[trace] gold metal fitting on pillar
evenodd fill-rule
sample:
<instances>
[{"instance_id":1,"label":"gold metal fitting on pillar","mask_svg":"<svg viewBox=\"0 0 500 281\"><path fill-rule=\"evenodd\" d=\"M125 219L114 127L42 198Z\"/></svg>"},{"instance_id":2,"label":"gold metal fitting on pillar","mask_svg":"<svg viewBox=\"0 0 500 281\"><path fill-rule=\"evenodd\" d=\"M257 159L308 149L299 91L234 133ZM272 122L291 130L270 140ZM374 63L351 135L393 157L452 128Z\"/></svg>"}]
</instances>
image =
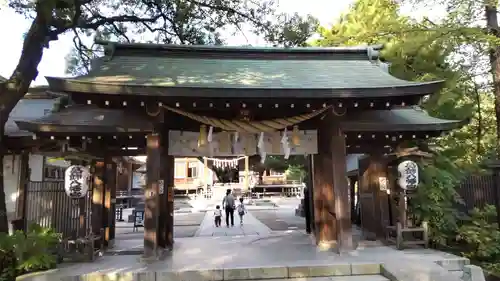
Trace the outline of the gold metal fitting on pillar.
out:
<instances>
[{"instance_id":1,"label":"gold metal fitting on pillar","mask_svg":"<svg viewBox=\"0 0 500 281\"><path fill-rule=\"evenodd\" d=\"M293 127L292 136L292 144L295 146L299 146L300 144L299 128L298 125L294 125Z\"/></svg>"},{"instance_id":2,"label":"gold metal fitting on pillar","mask_svg":"<svg viewBox=\"0 0 500 281\"><path fill-rule=\"evenodd\" d=\"M200 128L200 130L198 142L198 147L202 147L206 145L207 139L207 129L206 125L201 125Z\"/></svg>"}]
</instances>

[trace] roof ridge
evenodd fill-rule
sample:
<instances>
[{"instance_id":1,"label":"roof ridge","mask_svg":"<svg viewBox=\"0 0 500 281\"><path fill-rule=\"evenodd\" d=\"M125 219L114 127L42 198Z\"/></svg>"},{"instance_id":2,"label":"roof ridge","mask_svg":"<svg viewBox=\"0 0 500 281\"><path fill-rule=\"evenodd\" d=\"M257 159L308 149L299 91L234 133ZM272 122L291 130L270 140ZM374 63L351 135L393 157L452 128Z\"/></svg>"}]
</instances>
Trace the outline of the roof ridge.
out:
<instances>
[{"instance_id":1,"label":"roof ridge","mask_svg":"<svg viewBox=\"0 0 500 281\"><path fill-rule=\"evenodd\" d=\"M104 46L108 54L114 54L116 50L125 51L147 51L151 52L152 50L161 51L182 51L197 52L230 53L292 53L296 54L305 53L316 53L347 54L365 54L368 56L378 55L378 51L384 48L383 44L375 45L344 46L332 47L290 47L292 48L281 47L241 46L202 45L186 45L142 43L124 43L112 41L106 41L96 40L95 43Z\"/></svg>"}]
</instances>

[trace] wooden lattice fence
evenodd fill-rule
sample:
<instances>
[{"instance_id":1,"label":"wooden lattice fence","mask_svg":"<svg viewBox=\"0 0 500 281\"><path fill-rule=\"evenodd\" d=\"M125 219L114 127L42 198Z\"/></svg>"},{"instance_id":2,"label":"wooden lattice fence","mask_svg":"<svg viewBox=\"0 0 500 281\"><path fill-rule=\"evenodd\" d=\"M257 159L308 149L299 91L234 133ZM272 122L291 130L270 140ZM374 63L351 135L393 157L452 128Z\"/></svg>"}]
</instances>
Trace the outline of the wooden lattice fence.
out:
<instances>
[{"instance_id":1,"label":"wooden lattice fence","mask_svg":"<svg viewBox=\"0 0 500 281\"><path fill-rule=\"evenodd\" d=\"M33 181L28 183L27 189L26 222L28 226L33 223L37 223L43 227L49 227L54 229L63 235L63 238L75 237L79 227L79 221L80 209L78 200L74 200L67 196L64 189L64 181L53 181L37 182ZM85 204L86 230L90 225L91 196L90 192L85 199Z\"/></svg>"},{"instance_id":2,"label":"wooden lattice fence","mask_svg":"<svg viewBox=\"0 0 500 281\"><path fill-rule=\"evenodd\" d=\"M472 175L466 178L460 185L457 191L461 197L464 202L464 206L467 210L471 210L475 207L481 208L488 204L495 205L494 178L493 174L486 174L482 175Z\"/></svg>"}]
</instances>

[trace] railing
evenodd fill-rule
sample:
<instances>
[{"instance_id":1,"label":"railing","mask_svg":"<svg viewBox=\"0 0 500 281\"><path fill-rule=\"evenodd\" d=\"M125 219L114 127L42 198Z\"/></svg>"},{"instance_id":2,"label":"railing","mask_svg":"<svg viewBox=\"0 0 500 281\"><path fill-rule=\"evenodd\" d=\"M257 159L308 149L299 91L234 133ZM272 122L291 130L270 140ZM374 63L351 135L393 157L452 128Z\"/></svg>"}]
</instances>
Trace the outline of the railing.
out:
<instances>
[{"instance_id":1,"label":"railing","mask_svg":"<svg viewBox=\"0 0 500 281\"><path fill-rule=\"evenodd\" d=\"M117 191L116 196L117 197L127 197L131 196L131 193L128 191Z\"/></svg>"},{"instance_id":2,"label":"railing","mask_svg":"<svg viewBox=\"0 0 500 281\"><path fill-rule=\"evenodd\" d=\"M129 191L125 191L123 190L117 191L116 196L117 198L122 197L128 197L139 196L144 195L144 191L141 189L133 189Z\"/></svg>"}]
</instances>

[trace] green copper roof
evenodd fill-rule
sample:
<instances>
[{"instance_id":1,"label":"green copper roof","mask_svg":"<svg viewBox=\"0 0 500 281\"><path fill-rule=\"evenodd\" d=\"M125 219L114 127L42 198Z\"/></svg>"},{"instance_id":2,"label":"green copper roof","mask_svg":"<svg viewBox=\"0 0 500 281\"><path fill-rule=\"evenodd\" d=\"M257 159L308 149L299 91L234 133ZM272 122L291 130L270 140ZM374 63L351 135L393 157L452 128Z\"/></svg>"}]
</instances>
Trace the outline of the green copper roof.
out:
<instances>
[{"instance_id":1,"label":"green copper roof","mask_svg":"<svg viewBox=\"0 0 500 281\"><path fill-rule=\"evenodd\" d=\"M436 118L431 116L424 110L418 107L402 107L389 110L373 110L346 116L344 121L342 123L343 130L347 132L388 132L395 131L402 132L407 131L411 132L426 131L449 131L460 127L469 122L466 120L447 120Z\"/></svg>"},{"instance_id":2,"label":"green copper roof","mask_svg":"<svg viewBox=\"0 0 500 281\"><path fill-rule=\"evenodd\" d=\"M113 109L105 109L96 107L92 105L75 105L62 110L61 112L53 113L38 119L31 120L15 121L20 129L37 133L41 132L48 133L101 133L124 132L152 132L154 126L146 116L137 114L132 111ZM341 123L342 129L346 132L354 132L358 133L367 132L435 132L447 131L455 129L467 123L468 120L444 120L430 116L422 109L410 107L387 110L373 110L361 112L351 115L346 115Z\"/></svg>"},{"instance_id":3,"label":"green copper roof","mask_svg":"<svg viewBox=\"0 0 500 281\"><path fill-rule=\"evenodd\" d=\"M73 134L84 133L122 133L127 132L131 133L138 132L149 132L153 131L153 124L148 120L147 116L123 110L118 110L99 108L92 105L76 105L65 108L59 112L50 114L34 120L28 120L16 121L17 126L23 130L37 133L41 132L46 133L69 133Z\"/></svg>"},{"instance_id":4,"label":"green copper roof","mask_svg":"<svg viewBox=\"0 0 500 281\"><path fill-rule=\"evenodd\" d=\"M251 48L133 44L123 45L116 44L107 52L107 56L102 58L94 64L94 69L87 75L74 78L62 78L46 77L52 90L90 93L175 96L227 97L231 94L235 97L305 97L311 98L346 97L379 97L432 94L441 88L443 82L412 82L398 79L385 72L377 63L375 49L367 47L322 48ZM273 92L282 90L286 93Z\"/></svg>"}]
</instances>

